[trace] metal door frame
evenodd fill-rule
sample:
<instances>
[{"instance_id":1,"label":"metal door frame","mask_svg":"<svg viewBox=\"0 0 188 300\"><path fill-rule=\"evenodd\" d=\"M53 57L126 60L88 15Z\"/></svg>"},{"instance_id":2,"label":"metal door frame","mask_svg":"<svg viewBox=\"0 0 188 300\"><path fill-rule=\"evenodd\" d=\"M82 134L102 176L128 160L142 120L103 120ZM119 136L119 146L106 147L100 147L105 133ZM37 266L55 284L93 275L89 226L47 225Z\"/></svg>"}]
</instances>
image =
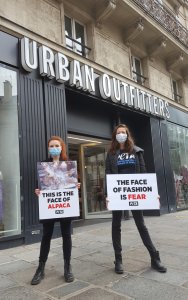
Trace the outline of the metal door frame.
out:
<instances>
[{"instance_id":1,"label":"metal door frame","mask_svg":"<svg viewBox=\"0 0 188 300\"><path fill-rule=\"evenodd\" d=\"M95 146L95 147L99 146L99 147L103 146L96 143L86 143L84 144L80 144L79 147L79 155L81 176L82 194L82 211L83 217L84 219L88 219L107 218L111 218L111 212L107 211L103 213L88 213L87 193L86 187L85 168L85 163L84 148L86 147L90 147Z\"/></svg>"}]
</instances>

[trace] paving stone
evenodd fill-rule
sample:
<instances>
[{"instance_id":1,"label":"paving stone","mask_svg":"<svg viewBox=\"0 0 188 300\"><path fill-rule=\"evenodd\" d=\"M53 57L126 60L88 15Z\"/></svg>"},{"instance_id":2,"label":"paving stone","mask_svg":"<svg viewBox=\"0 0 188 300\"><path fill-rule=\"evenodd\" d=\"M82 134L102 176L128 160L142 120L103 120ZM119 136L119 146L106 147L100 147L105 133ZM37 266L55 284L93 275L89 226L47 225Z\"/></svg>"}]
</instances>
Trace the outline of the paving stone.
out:
<instances>
[{"instance_id":1,"label":"paving stone","mask_svg":"<svg viewBox=\"0 0 188 300\"><path fill-rule=\"evenodd\" d=\"M155 280L150 280L145 278L133 276L128 276L130 277L123 278L119 281L112 284L111 289L120 293L132 297L139 300L158 300L156 299L165 300L187 300L188 298L188 293L187 289L165 283L158 282Z\"/></svg>"},{"instance_id":2,"label":"paving stone","mask_svg":"<svg viewBox=\"0 0 188 300\"><path fill-rule=\"evenodd\" d=\"M148 252L144 246L142 247L138 247L129 251L128 251L124 254L123 252L123 257L137 261L141 261L143 262L150 263L151 260L149 255Z\"/></svg>"},{"instance_id":3,"label":"paving stone","mask_svg":"<svg viewBox=\"0 0 188 300\"><path fill-rule=\"evenodd\" d=\"M138 273L142 272L151 268L151 266L150 261L145 262L143 261L133 259L125 258L123 259L124 271L134 273Z\"/></svg>"},{"instance_id":4,"label":"paving stone","mask_svg":"<svg viewBox=\"0 0 188 300\"><path fill-rule=\"evenodd\" d=\"M86 283L81 281L77 281L73 282L63 286L61 286L52 290L48 292L48 294L59 299L62 299L64 295L65 296L78 291L89 286L90 285Z\"/></svg>"},{"instance_id":5,"label":"paving stone","mask_svg":"<svg viewBox=\"0 0 188 300\"><path fill-rule=\"evenodd\" d=\"M187 270L188 272L188 257L185 261L185 256L178 255L178 253L176 254L162 253L164 254L160 255L161 256L161 260L168 266L176 269L183 270Z\"/></svg>"},{"instance_id":6,"label":"paving stone","mask_svg":"<svg viewBox=\"0 0 188 300\"><path fill-rule=\"evenodd\" d=\"M17 259L23 260L29 262L33 262L37 260L38 260L39 255L39 251L36 249L32 249L28 250L22 251L18 254L16 254L13 256ZM49 254L50 257L53 254Z\"/></svg>"},{"instance_id":7,"label":"paving stone","mask_svg":"<svg viewBox=\"0 0 188 300\"><path fill-rule=\"evenodd\" d=\"M169 268L168 269L166 273L159 273L152 269L142 272L141 275L142 277L158 281L164 283L164 282L176 285L183 285L187 280L188 282L188 272L184 271L185 270L180 270Z\"/></svg>"},{"instance_id":8,"label":"paving stone","mask_svg":"<svg viewBox=\"0 0 188 300\"><path fill-rule=\"evenodd\" d=\"M78 258L83 256L89 254L96 252L96 250L94 251L90 249L85 248L87 249L85 249L76 247L73 246L72 251L72 258Z\"/></svg>"},{"instance_id":9,"label":"paving stone","mask_svg":"<svg viewBox=\"0 0 188 300\"><path fill-rule=\"evenodd\" d=\"M85 248L75 247L73 245L72 250L72 252L71 257L74 258L80 257L86 254L93 253L94 251L86 249L88 248L83 249ZM51 249L50 253L51 252L57 254L61 257L63 257L63 253L62 246L61 246Z\"/></svg>"},{"instance_id":10,"label":"paving stone","mask_svg":"<svg viewBox=\"0 0 188 300\"><path fill-rule=\"evenodd\" d=\"M175 244L171 245L167 244L167 245L165 244L160 246L160 252L168 253L169 255L173 254L172 255L182 256L180 257L184 256L188 261L188 251L186 252L185 253L185 248L186 246L188 250L188 238L185 245L184 243L184 247L180 247L178 243L177 245L177 241Z\"/></svg>"},{"instance_id":11,"label":"paving stone","mask_svg":"<svg viewBox=\"0 0 188 300\"><path fill-rule=\"evenodd\" d=\"M76 278L74 282L69 284L65 282L63 275L64 268L62 246L62 238L52 240L51 251L46 266L45 271L46 275L39 285L31 286L30 282L36 270L38 263L38 259L40 243L36 243L32 245L26 245L0 251L0 285L0 300L55 300L62 299L66 300L109 299L128 299L128 296L135 300L188 300L188 245L187 230L188 210L181 213L168 214L157 217L146 217L145 220L155 246L159 249L162 262L167 266L168 270L167 274L161 274L151 269L149 255L141 240L133 220L122 222L122 235L124 274L119 275L114 272L114 253L111 238L111 220L103 224L97 224L77 228L73 236L73 243L72 262L73 272Z\"/></svg>"},{"instance_id":12,"label":"paving stone","mask_svg":"<svg viewBox=\"0 0 188 300\"><path fill-rule=\"evenodd\" d=\"M84 239L79 239L79 241L73 241L74 248L75 247L79 247L81 249L86 249L92 252L92 251L94 252L98 250L100 248L105 247L103 246L107 244L105 243L101 243L91 240L90 240L83 238Z\"/></svg>"},{"instance_id":13,"label":"paving stone","mask_svg":"<svg viewBox=\"0 0 188 300\"><path fill-rule=\"evenodd\" d=\"M21 252L21 250L22 252L24 248L25 250L25 246L18 246L20 247L15 247L2 250L1 251L1 255L13 256L14 255Z\"/></svg>"},{"instance_id":14,"label":"paving stone","mask_svg":"<svg viewBox=\"0 0 188 300\"><path fill-rule=\"evenodd\" d=\"M25 287L12 287L14 288L9 288L11 289L1 291L0 296L0 300L51 300L51 298L46 295L44 295L40 293L33 292L33 291Z\"/></svg>"},{"instance_id":15,"label":"paving stone","mask_svg":"<svg viewBox=\"0 0 188 300\"><path fill-rule=\"evenodd\" d=\"M0 274L8 274L16 272L20 270L26 269L31 267L31 265L27 262L20 260L16 261L10 262L9 263L3 264L0 266Z\"/></svg>"},{"instance_id":16,"label":"paving stone","mask_svg":"<svg viewBox=\"0 0 188 300\"><path fill-rule=\"evenodd\" d=\"M57 254L52 256L48 258L47 262L46 263L46 268L51 269L56 269L62 272L63 272L64 268L64 266L63 253L59 254L61 255Z\"/></svg>"},{"instance_id":17,"label":"paving stone","mask_svg":"<svg viewBox=\"0 0 188 300\"><path fill-rule=\"evenodd\" d=\"M3 264L4 264L8 262L17 260L17 259L11 256L1 254L0 257L0 267L2 263Z\"/></svg>"},{"instance_id":18,"label":"paving stone","mask_svg":"<svg viewBox=\"0 0 188 300\"><path fill-rule=\"evenodd\" d=\"M0 290L6 289L11 287L16 286L16 283L10 279L6 277L0 275Z\"/></svg>"},{"instance_id":19,"label":"paving stone","mask_svg":"<svg viewBox=\"0 0 188 300\"><path fill-rule=\"evenodd\" d=\"M33 267L29 269L28 268L26 273L25 270L24 270L11 274L10 277L21 285L26 285L31 288L35 290L37 289L38 290L46 292L48 290L61 285L64 284L65 284L65 282L63 274L63 270L58 270L60 269L54 270L49 270L47 267L45 270L45 276L43 280L42 280L40 284L33 286L30 285L31 280L37 268Z\"/></svg>"},{"instance_id":20,"label":"paving stone","mask_svg":"<svg viewBox=\"0 0 188 300\"><path fill-rule=\"evenodd\" d=\"M90 289L79 294L69 298L71 300L129 300L133 298L129 298L131 297L116 294L110 291L105 290L98 288L90 288Z\"/></svg>"},{"instance_id":21,"label":"paving stone","mask_svg":"<svg viewBox=\"0 0 188 300\"><path fill-rule=\"evenodd\" d=\"M100 273L96 276L90 279L87 279L91 284L103 287L106 287L112 284L112 282L115 282L120 280L123 276L127 276L128 275L125 271L124 274L116 274L114 271L114 267L113 269L105 270L104 272Z\"/></svg>"},{"instance_id":22,"label":"paving stone","mask_svg":"<svg viewBox=\"0 0 188 300\"><path fill-rule=\"evenodd\" d=\"M93 262L97 265L102 266L104 265L109 267L111 266L114 259L110 254L110 256L105 253L102 251L99 250L97 251L96 252L85 255L84 255L80 257L79 258L80 261L88 261Z\"/></svg>"},{"instance_id":23,"label":"paving stone","mask_svg":"<svg viewBox=\"0 0 188 300\"><path fill-rule=\"evenodd\" d=\"M184 283L183 286L183 287L188 288L188 281Z\"/></svg>"},{"instance_id":24,"label":"paving stone","mask_svg":"<svg viewBox=\"0 0 188 300\"><path fill-rule=\"evenodd\" d=\"M86 282L91 280L93 279L101 273L105 271L106 271L107 273L110 268L103 266L96 265L94 262L87 262L83 261L75 260L73 267L73 271L75 278L79 279L80 280L86 281Z\"/></svg>"},{"instance_id":25,"label":"paving stone","mask_svg":"<svg viewBox=\"0 0 188 300\"><path fill-rule=\"evenodd\" d=\"M55 254L53 256L57 254L62 256L63 254L63 252L62 245L58 245L60 246L57 246L53 248L50 249L50 253L51 253Z\"/></svg>"}]
</instances>

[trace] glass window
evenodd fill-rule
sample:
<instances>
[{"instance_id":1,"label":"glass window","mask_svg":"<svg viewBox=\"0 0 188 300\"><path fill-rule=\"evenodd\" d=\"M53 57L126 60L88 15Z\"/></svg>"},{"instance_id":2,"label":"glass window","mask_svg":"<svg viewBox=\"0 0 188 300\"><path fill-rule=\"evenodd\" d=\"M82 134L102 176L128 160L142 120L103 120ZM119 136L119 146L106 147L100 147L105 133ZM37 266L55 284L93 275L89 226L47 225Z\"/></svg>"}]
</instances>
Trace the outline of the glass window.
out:
<instances>
[{"instance_id":1,"label":"glass window","mask_svg":"<svg viewBox=\"0 0 188 300\"><path fill-rule=\"evenodd\" d=\"M66 47L74 51L83 56L85 56L85 27L77 22L73 19L69 18L70 17L65 16L65 29L66 43Z\"/></svg>"},{"instance_id":2,"label":"glass window","mask_svg":"<svg viewBox=\"0 0 188 300\"><path fill-rule=\"evenodd\" d=\"M87 209L88 209L87 213L91 213L102 212L106 211L106 206L104 192L105 194L105 147L103 146L85 146L84 149L84 162L85 166L84 173L86 185L86 189L87 193L86 195L87 199Z\"/></svg>"},{"instance_id":3,"label":"glass window","mask_svg":"<svg viewBox=\"0 0 188 300\"><path fill-rule=\"evenodd\" d=\"M178 84L176 80L172 80L173 95L175 101L179 103L181 102L181 98L183 98L179 95Z\"/></svg>"},{"instance_id":4,"label":"glass window","mask_svg":"<svg viewBox=\"0 0 188 300\"><path fill-rule=\"evenodd\" d=\"M18 126L17 97L17 74L15 71L8 69L1 65L0 66L0 238L8 236L16 235L21 233L20 201L20 184L19 149Z\"/></svg>"},{"instance_id":5,"label":"glass window","mask_svg":"<svg viewBox=\"0 0 188 300\"><path fill-rule=\"evenodd\" d=\"M136 58L137 57L132 57L132 66L133 78L137 83L142 84L144 83L145 79L145 78L142 74L142 70L141 63L140 59Z\"/></svg>"},{"instance_id":6,"label":"glass window","mask_svg":"<svg viewBox=\"0 0 188 300\"><path fill-rule=\"evenodd\" d=\"M173 169L174 177L176 192L176 200L177 208L181 209L188 208L188 129L181 126L178 126L174 124L168 123L167 126L168 132L168 136L170 152L170 157L172 169Z\"/></svg>"},{"instance_id":7,"label":"glass window","mask_svg":"<svg viewBox=\"0 0 188 300\"><path fill-rule=\"evenodd\" d=\"M106 209L105 186L106 186L105 179L105 162L107 151L109 148L109 141L104 140L92 137L88 137L68 133L68 139L69 159L77 161L78 169L78 178L80 178L81 183L81 189L79 190L80 210L80 217L91 218L108 218L111 212Z\"/></svg>"},{"instance_id":8,"label":"glass window","mask_svg":"<svg viewBox=\"0 0 188 300\"><path fill-rule=\"evenodd\" d=\"M72 33L72 24L71 19L65 16L65 30L66 40L66 44L67 48L71 49L72 51L73 49L73 41L70 39L73 38Z\"/></svg>"},{"instance_id":9,"label":"glass window","mask_svg":"<svg viewBox=\"0 0 188 300\"><path fill-rule=\"evenodd\" d=\"M76 21L75 24L75 37L76 39L80 44L79 44L75 44L76 48L76 52L78 52L82 55L84 55L84 51L83 53L84 50L82 46L80 45L81 44L83 45L85 45L84 31L84 27L78 23Z\"/></svg>"}]
</instances>

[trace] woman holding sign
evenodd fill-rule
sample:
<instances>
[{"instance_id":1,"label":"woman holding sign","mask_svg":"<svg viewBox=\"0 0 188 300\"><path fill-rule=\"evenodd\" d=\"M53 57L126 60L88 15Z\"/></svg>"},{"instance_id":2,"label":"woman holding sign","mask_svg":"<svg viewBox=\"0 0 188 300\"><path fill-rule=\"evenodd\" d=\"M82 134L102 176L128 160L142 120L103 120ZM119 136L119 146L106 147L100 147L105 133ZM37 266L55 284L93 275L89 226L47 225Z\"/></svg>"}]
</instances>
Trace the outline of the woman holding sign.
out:
<instances>
[{"instance_id":1,"label":"woman holding sign","mask_svg":"<svg viewBox=\"0 0 188 300\"><path fill-rule=\"evenodd\" d=\"M106 162L106 174L125 174L142 173L146 173L145 163L143 157L143 150L135 145L132 137L128 128L125 124L119 124L114 130L112 134L112 139L110 148L107 155ZM151 240L148 230L145 225L142 211L138 210L133 210L132 213L134 220L142 240L150 255L151 259L151 267L159 272L165 273L168 270L161 263L159 253L156 249ZM121 225L122 211L115 210L117 211L112 211L112 238L113 246L115 254L115 272L119 274L123 273L122 255L121 236ZM107 203L108 206L108 199L106 199Z\"/></svg>"},{"instance_id":2,"label":"woman holding sign","mask_svg":"<svg viewBox=\"0 0 188 300\"><path fill-rule=\"evenodd\" d=\"M74 278L71 268L70 262L71 258L72 243L71 236L71 218L61 218L59 219L54 219L42 220L43 226L43 233L40 250L39 260L39 264L35 274L31 282L32 286L33 285L39 284L44 277L44 272L45 264L47 260L50 249L50 245L53 232L55 220L60 222L61 231L63 242L63 246L64 268L64 276L66 282L73 282ZM53 162L55 163L61 161L67 161L66 148L65 144L61 138L57 136L52 136L48 142L48 152L51 158L46 162ZM38 197L40 194L40 189L35 189L35 193ZM78 189L80 186L80 184L77 184Z\"/></svg>"}]
</instances>

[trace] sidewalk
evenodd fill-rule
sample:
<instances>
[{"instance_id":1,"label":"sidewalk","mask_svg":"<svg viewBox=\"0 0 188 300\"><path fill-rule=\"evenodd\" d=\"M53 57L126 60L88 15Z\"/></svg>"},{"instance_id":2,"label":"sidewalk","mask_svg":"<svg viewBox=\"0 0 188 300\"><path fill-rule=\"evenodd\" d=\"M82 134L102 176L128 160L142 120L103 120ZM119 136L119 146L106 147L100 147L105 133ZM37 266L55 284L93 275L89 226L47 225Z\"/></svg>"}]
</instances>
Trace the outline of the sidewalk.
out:
<instances>
[{"instance_id":1,"label":"sidewalk","mask_svg":"<svg viewBox=\"0 0 188 300\"><path fill-rule=\"evenodd\" d=\"M125 273L121 275L114 273L114 256L111 241L111 221L88 226L78 227L74 229L73 242L72 265L75 277L75 281L71 283L65 283L63 276L63 261L62 256L61 237L52 241L50 254L47 262L45 276L44 280L38 286L31 286L30 281L36 269L38 263L39 247L39 243L0 251L0 300L50 300L54 299L91 300L99 299L116 300L130 299L143 300L188 300L188 211L183 211L172 214L168 214L157 217L144 217L153 241L156 246L160 251L161 260L168 268L168 272L164 274L160 274L150 268L150 259L146 250L141 241L132 218L126 221L122 221L122 235L123 257Z\"/></svg>"}]
</instances>

